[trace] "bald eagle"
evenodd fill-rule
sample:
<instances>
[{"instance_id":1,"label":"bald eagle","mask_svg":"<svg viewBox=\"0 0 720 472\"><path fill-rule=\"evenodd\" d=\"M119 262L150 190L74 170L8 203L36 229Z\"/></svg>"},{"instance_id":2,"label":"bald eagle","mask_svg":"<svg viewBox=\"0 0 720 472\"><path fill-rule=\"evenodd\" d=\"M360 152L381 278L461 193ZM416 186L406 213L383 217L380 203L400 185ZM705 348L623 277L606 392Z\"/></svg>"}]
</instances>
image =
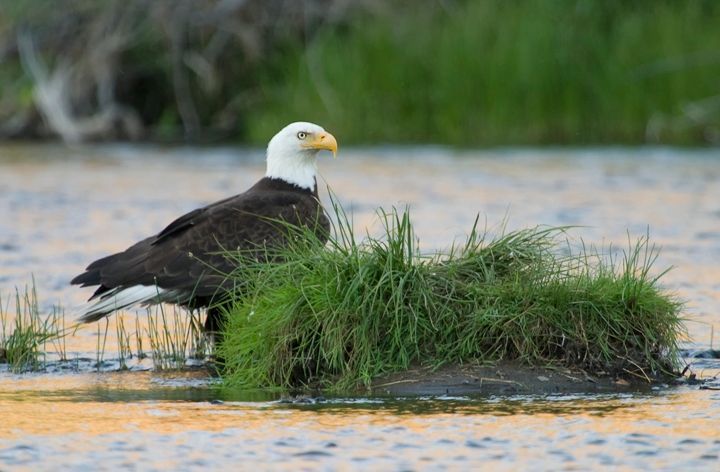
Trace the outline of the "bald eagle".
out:
<instances>
[{"instance_id":1,"label":"bald eagle","mask_svg":"<svg viewBox=\"0 0 720 472\"><path fill-rule=\"evenodd\" d=\"M238 261L223 254L227 250L253 251L263 247L276 247L287 243L289 225L310 228L324 244L329 234L329 222L319 201L316 177L316 158L319 150L330 150L335 156L338 144L333 135L313 123L297 122L284 127L269 142L266 156L267 174L245 192L192 211L174 220L160 232L140 241L121 252L104 257L91 263L83 273L72 279L71 284L97 287L79 321L88 323L99 320L115 311L135 305L148 305L166 302L196 308L208 308L205 329L216 332L222 315L219 307L235 284L225 276L236 268Z\"/></svg>"}]
</instances>

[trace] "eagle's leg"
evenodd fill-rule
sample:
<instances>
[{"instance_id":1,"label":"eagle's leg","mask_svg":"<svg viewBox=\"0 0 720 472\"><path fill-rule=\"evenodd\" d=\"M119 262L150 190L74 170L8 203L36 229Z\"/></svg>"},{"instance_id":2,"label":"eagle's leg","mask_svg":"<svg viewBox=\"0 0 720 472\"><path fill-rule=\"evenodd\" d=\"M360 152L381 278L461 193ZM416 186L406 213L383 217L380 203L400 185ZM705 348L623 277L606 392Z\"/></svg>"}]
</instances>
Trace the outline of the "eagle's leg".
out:
<instances>
[{"instance_id":1,"label":"eagle's leg","mask_svg":"<svg viewBox=\"0 0 720 472\"><path fill-rule=\"evenodd\" d=\"M217 367L222 367L224 364L224 358L218 354L216 349L219 344L222 343L223 337L224 324L226 320L225 312L227 307L223 305L218 305L216 304L208 307L206 319L204 325L205 334L211 346L210 351L211 352L213 361Z\"/></svg>"},{"instance_id":2,"label":"eagle's leg","mask_svg":"<svg viewBox=\"0 0 720 472\"><path fill-rule=\"evenodd\" d=\"M204 325L204 331L209 334L215 337L220 335L224 321L224 316L222 306L214 305L207 309L207 314L206 319Z\"/></svg>"}]
</instances>

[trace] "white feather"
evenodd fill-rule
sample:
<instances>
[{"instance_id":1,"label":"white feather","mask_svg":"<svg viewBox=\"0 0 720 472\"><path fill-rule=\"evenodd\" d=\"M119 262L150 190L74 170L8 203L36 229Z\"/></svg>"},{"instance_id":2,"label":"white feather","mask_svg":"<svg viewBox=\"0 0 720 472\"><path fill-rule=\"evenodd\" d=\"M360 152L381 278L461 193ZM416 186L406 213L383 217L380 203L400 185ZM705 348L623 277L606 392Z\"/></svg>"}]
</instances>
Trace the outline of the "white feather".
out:
<instances>
[{"instance_id":1,"label":"white feather","mask_svg":"<svg viewBox=\"0 0 720 472\"><path fill-rule=\"evenodd\" d=\"M285 127L270 140L267 150L267 166L266 177L283 180L303 188L314 190L317 171L316 159L318 150L305 148L301 145L302 143L297 136L298 132L313 133L324 133L325 129L315 124L304 122L296 122Z\"/></svg>"},{"instance_id":2,"label":"white feather","mask_svg":"<svg viewBox=\"0 0 720 472\"><path fill-rule=\"evenodd\" d=\"M102 297L96 302L86 309L80 319L83 320L88 320L101 317L114 311L139 304L152 304L171 300L175 291L163 289L155 285L149 286L137 285L121 289L117 289Z\"/></svg>"}]
</instances>

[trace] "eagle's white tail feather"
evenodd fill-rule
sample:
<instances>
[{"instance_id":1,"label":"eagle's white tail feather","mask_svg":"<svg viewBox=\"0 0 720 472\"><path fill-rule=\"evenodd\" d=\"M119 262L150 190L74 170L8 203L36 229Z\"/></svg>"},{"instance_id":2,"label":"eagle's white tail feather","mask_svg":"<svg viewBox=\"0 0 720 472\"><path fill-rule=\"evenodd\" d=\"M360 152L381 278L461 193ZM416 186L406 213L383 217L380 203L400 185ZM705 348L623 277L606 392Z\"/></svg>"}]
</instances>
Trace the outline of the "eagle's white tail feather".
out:
<instances>
[{"instance_id":1,"label":"eagle's white tail feather","mask_svg":"<svg viewBox=\"0 0 720 472\"><path fill-rule=\"evenodd\" d=\"M114 311L139 304L152 304L167 301L178 301L173 299L173 295L175 291L163 289L157 286L137 285L121 289L117 289L103 296L96 302L87 308L78 321L89 322L98 320Z\"/></svg>"}]
</instances>

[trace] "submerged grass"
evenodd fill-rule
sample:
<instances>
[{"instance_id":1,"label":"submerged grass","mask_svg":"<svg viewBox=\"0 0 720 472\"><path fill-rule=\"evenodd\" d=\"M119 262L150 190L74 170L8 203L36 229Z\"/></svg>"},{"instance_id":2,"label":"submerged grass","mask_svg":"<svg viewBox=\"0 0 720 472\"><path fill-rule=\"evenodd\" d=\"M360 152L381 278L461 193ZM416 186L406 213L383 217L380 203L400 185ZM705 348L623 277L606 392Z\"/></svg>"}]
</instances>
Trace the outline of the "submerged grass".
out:
<instances>
[{"instance_id":1,"label":"submerged grass","mask_svg":"<svg viewBox=\"0 0 720 472\"><path fill-rule=\"evenodd\" d=\"M94 368L100 371L116 367L123 371L133 367L132 359L141 360L150 356L154 370L180 369L187 366L189 360L202 361L212 355L212 347L203 331L199 313L175 307L169 310L162 305L147 310L147 323L142 323L136 314L134 330L128 329L123 312L95 324L96 338ZM74 323L67 327L64 308L55 305L47 315L41 312L34 282L22 291L16 289L14 296L4 299L0 295L0 364L7 364L11 372L44 371L50 363L68 361L67 336L73 334L82 326ZM107 351L115 346L117 350L117 357L107 357ZM74 352L75 361L91 353L83 352ZM114 322L115 339L109 336ZM149 353L145 351L149 346Z\"/></svg>"},{"instance_id":2,"label":"submerged grass","mask_svg":"<svg viewBox=\"0 0 720 472\"><path fill-rule=\"evenodd\" d=\"M168 314L163 306L159 305L155 310L148 309L148 323L147 334L154 367L159 370L178 369L185 367L188 359L203 359L209 354L211 349L202 330L202 326L197 312L173 307Z\"/></svg>"},{"instance_id":3,"label":"submerged grass","mask_svg":"<svg viewBox=\"0 0 720 472\"><path fill-rule=\"evenodd\" d=\"M140 316L136 314L133 332L127 329L123 312L113 315L115 326L119 370L130 369L130 361L134 358L140 361L150 356L154 370L176 370L187 367L189 360L203 361L212 355L212 347L203 331L199 313L175 306L169 308L163 305L148 307L146 312L147 324L141 323ZM98 327L96 354L98 370L102 368L106 347L107 334L110 321L106 320L104 333L99 322ZM136 349L133 353L133 343ZM149 352L145 351L148 346Z\"/></svg>"},{"instance_id":4,"label":"submerged grass","mask_svg":"<svg viewBox=\"0 0 720 472\"><path fill-rule=\"evenodd\" d=\"M31 288L27 288L22 292L16 290L13 299L15 307L14 314L9 307L10 299L5 304L0 296L0 363L7 363L11 371L18 372L41 369L48 349L48 344L52 347L60 360L67 360L67 354L65 340L65 328L64 311L58 307L54 307L48 315L42 315L38 303L37 293L33 284Z\"/></svg>"},{"instance_id":5,"label":"submerged grass","mask_svg":"<svg viewBox=\"0 0 720 472\"><path fill-rule=\"evenodd\" d=\"M337 220L336 235L325 248L303 233L291 247L272 254L285 262L273 264L244 262L236 275L245 292L230 311L219 354L225 361L224 379L229 385L243 387L292 387L308 385L341 390L369 384L376 375L403 370L414 364L435 365L511 359L530 364L557 364L588 369L596 374L650 377L675 371L678 341L684 332L679 315L681 303L658 286L659 275L650 273L658 252L645 235L614 257L585 247L573 254L567 241L566 228L536 228L510 232L490 240L475 223L466 242L443 254L422 255L407 211L380 212L385 234L356 242L344 211L336 205Z\"/></svg>"}]
</instances>

